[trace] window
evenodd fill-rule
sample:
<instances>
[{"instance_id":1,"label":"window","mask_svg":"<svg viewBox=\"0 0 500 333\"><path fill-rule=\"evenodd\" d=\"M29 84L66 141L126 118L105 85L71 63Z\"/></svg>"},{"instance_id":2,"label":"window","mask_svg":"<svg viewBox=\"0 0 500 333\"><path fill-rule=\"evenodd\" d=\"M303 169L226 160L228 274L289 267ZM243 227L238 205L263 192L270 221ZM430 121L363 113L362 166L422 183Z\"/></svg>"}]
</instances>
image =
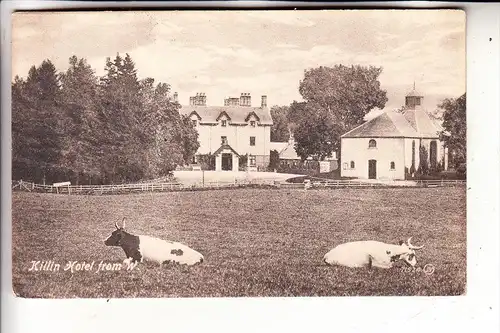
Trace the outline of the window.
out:
<instances>
[{"instance_id":1,"label":"window","mask_svg":"<svg viewBox=\"0 0 500 333\"><path fill-rule=\"evenodd\" d=\"M224 127L228 126L227 125L227 120L222 120L221 122L221 126Z\"/></svg>"},{"instance_id":2,"label":"window","mask_svg":"<svg viewBox=\"0 0 500 333\"><path fill-rule=\"evenodd\" d=\"M250 146L255 146L255 136L251 136L250 139Z\"/></svg>"},{"instance_id":3,"label":"window","mask_svg":"<svg viewBox=\"0 0 500 333\"><path fill-rule=\"evenodd\" d=\"M256 122L254 121L250 121L250 125L253 127L257 126L256 125Z\"/></svg>"},{"instance_id":4,"label":"window","mask_svg":"<svg viewBox=\"0 0 500 333\"><path fill-rule=\"evenodd\" d=\"M346 170L348 169L348 164L347 163L343 163L343 169Z\"/></svg>"},{"instance_id":5,"label":"window","mask_svg":"<svg viewBox=\"0 0 500 333\"><path fill-rule=\"evenodd\" d=\"M221 136L221 145L223 145L227 144L227 136Z\"/></svg>"},{"instance_id":6,"label":"window","mask_svg":"<svg viewBox=\"0 0 500 333\"><path fill-rule=\"evenodd\" d=\"M372 139L369 141L369 148L376 148L377 146L376 140Z\"/></svg>"},{"instance_id":7,"label":"window","mask_svg":"<svg viewBox=\"0 0 500 333\"><path fill-rule=\"evenodd\" d=\"M395 170L395 162L391 161L390 164L390 168L391 170Z\"/></svg>"},{"instance_id":8,"label":"window","mask_svg":"<svg viewBox=\"0 0 500 333\"><path fill-rule=\"evenodd\" d=\"M352 161L350 163L350 168L353 169L355 168L355 163L356 162Z\"/></svg>"},{"instance_id":9,"label":"window","mask_svg":"<svg viewBox=\"0 0 500 333\"><path fill-rule=\"evenodd\" d=\"M256 157L254 155L250 155L249 158L250 167L251 166L255 166L256 164Z\"/></svg>"},{"instance_id":10,"label":"window","mask_svg":"<svg viewBox=\"0 0 500 333\"><path fill-rule=\"evenodd\" d=\"M196 164L197 162L197 158L195 154L192 158L192 164Z\"/></svg>"},{"instance_id":11,"label":"window","mask_svg":"<svg viewBox=\"0 0 500 333\"><path fill-rule=\"evenodd\" d=\"M197 125L197 120L192 120L192 123L195 128Z\"/></svg>"}]
</instances>

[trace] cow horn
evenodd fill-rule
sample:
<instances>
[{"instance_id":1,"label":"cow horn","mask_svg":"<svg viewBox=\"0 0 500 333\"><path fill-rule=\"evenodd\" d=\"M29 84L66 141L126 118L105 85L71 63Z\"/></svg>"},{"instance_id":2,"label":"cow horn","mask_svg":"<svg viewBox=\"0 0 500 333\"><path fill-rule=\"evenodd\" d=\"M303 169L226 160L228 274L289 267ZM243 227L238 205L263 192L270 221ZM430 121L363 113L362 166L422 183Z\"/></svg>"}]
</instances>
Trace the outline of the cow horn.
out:
<instances>
[{"instance_id":1,"label":"cow horn","mask_svg":"<svg viewBox=\"0 0 500 333\"><path fill-rule=\"evenodd\" d=\"M122 227L124 230L125 226L125 217L123 217L122 222Z\"/></svg>"},{"instance_id":2,"label":"cow horn","mask_svg":"<svg viewBox=\"0 0 500 333\"><path fill-rule=\"evenodd\" d=\"M115 224L115 228L118 229L119 229L119 227L116 221Z\"/></svg>"},{"instance_id":3,"label":"cow horn","mask_svg":"<svg viewBox=\"0 0 500 333\"><path fill-rule=\"evenodd\" d=\"M416 249L421 249L425 246L421 245L423 246L413 246L411 243L411 241L412 237L410 237L407 242L409 248L411 249L418 250Z\"/></svg>"}]
</instances>

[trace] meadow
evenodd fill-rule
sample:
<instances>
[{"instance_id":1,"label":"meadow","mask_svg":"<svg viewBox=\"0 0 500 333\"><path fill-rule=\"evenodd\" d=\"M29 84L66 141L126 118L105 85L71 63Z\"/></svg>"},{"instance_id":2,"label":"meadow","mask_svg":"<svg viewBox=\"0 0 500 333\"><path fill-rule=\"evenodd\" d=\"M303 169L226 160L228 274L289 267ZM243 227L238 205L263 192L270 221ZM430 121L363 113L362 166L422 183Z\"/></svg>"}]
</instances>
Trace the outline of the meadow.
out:
<instances>
[{"instance_id":1,"label":"meadow","mask_svg":"<svg viewBox=\"0 0 500 333\"><path fill-rule=\"evenodd\" d=\"M40 298L184 297L363 296L456 295L465 294L466 274L466 191L464 187L450 188L410 188L344 189L324 190L246 189L94 196L84 196L12 192L13 272L13 288L19 297ZM140 264L132 270L97 271L97 263L121 263L125 256L122 249L106 247L103 242L123 217L127 218L126 230L135 234L145 234L184 243L204 254L205 260L201 265L191 266ZM400 266L389 269L354 269L327 266L322 261L323 255L336 245L348 241L372 239L394 243L411 237L414 245L425 245L417 254L418 269L410 270ZM30 270L33 261L50 261L62 265L59 271ZM90 271L70 271L62 268L70 261L96 263ZM434 268L433 272L422 270L430 265Z\"/></svg>"}]
</instances>

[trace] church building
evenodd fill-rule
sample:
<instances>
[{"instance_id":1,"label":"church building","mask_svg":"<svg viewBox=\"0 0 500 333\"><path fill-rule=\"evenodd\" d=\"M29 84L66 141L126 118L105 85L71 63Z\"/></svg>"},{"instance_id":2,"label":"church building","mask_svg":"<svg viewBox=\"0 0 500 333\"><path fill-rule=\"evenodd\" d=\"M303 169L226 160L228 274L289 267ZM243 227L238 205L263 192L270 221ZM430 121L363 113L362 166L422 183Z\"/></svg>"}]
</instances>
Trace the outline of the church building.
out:
<instances>
[{"instance_id":1,"label":"church building","mask_svg":"<svg viewBox=\"0 0 500 333\"><path fill-rule=\"evenodd\" d=\"M427 153L427 164L429 168L436 168L439 164L446 171L448 166L448 152L440 138L440 134L443 129L422 107L423 96L415 91L415 87L406 97L405 106L402 111L387 111L355 128L341 136L341 176L365 179L378 179L403 180L420 166L420 150L425 149Z\"/></svg>"}]
</instances>

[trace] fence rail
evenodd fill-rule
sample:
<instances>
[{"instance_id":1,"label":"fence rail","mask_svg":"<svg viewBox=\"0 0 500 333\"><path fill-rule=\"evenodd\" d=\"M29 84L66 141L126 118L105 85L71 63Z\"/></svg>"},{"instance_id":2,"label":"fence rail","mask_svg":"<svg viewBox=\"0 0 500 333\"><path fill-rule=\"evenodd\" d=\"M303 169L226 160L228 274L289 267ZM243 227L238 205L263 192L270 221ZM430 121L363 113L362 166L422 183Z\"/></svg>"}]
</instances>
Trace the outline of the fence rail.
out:
<instances>
[{"instance_id":1,"label":"fence rail","mask_svg":"<svg viewBox=\"0 0 500 333\"><path fill-rule=\"evenodd\" d=\"M72 185L58 186L37 184L20 180L21 181L12 181L12 191L23 191L43 193L68 194L95 195L114 194L181 191L212 189L251 187L258 187L292 189L327 188L372 188L395 187L440 187L461 186L467 183L462 180L421 180L402 184L377 182L366 182L351 180L314 180L309 182L299 183L293 183L281 182L270 180L244 180L224 181L184 184L174 182L152 183L125 184L115 185Z\"/></svg>"}]
</instances>

